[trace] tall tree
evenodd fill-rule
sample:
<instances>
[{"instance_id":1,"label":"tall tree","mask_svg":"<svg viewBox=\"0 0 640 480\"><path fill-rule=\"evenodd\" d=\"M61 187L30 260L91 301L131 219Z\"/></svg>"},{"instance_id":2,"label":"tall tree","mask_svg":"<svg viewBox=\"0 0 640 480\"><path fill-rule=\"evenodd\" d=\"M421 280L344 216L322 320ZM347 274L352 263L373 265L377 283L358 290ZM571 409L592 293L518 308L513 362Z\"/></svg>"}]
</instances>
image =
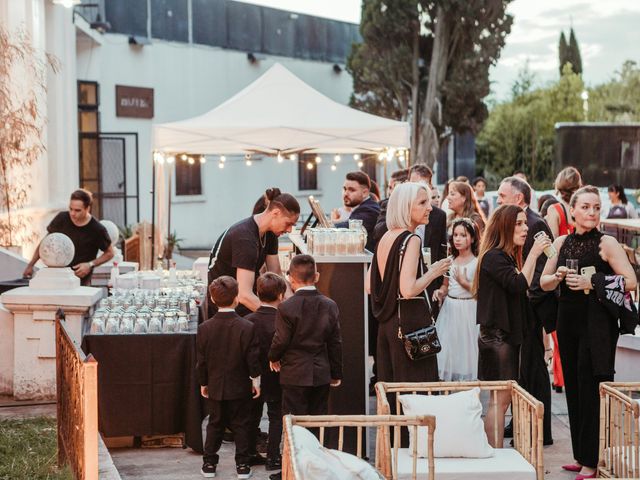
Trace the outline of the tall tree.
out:
<instances>
[{"instance_id":1,"label":"tall tree","mask_svg":"<svg viewBox=\"0 0 640 480\"><path fill-rule=\"evenodd\" d=\"M558 49L559 61L559 72L561 76L562 74L563 68L566 63L570 63L569 59L568 50L569 48L564 32L561 32Z\"/></svg>"},{"instance_id":2,"label":"tall tree","mask_svg":"<svg viewBox=\"0 0 640 480\"><path fill-rule=\"evenodd\" d=\"M573 28L571 28L570 33L569 44L568 48L569 56L569 60L572 65L573 72L580 75L583 72L581 55L577 40Z\"/></svg>"},{"instance_id":3,"label":"tall tree","mask_svg":"<svg viewBox=\"0 0 640 480\"><path fill-rule=\"evenodd\" d=\"M487 108L483 101L490 91L488 73L490 66L496 63L512 23L512 17L504 12L510 0L476 0L472 2L461 0L363 0L361 30L363 44L354 47L347 67L354 78L354 105L373 113L383 114L391 110L396 112L395 118L411 118L413 161L433 165L445 131L449 128L456 132L477 131L487 115Z\"/></svg>"}]
</instances>

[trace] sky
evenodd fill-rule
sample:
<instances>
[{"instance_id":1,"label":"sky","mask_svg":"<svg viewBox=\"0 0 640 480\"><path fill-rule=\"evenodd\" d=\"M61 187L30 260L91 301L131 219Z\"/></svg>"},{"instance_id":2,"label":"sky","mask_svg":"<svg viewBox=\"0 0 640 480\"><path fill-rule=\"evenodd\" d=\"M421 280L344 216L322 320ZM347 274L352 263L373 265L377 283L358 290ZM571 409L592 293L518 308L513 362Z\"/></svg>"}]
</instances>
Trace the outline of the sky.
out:
<instances>
[{"instance_id":1,"label":"sky","mask_svg":"<svg viewBox=\"0 0 640 480\"><path fill-rule=\"evenodd\" d=\"M559 74L557 49L560 32L564 30L568 41L570 27L573 26L581 51L583 66L583 77L589 87L609 81L620 68L623 62L628 59L640 62L640 0L514 0L507 9L514 17L514 23L497 65L490 72L494 99L502 100L509 97L511 86L528 60L530 71L534 73L538 85L557 79ZM247 0L251 3L355 23L359 23L361 0Z\"/></svg>"}]
</instances>

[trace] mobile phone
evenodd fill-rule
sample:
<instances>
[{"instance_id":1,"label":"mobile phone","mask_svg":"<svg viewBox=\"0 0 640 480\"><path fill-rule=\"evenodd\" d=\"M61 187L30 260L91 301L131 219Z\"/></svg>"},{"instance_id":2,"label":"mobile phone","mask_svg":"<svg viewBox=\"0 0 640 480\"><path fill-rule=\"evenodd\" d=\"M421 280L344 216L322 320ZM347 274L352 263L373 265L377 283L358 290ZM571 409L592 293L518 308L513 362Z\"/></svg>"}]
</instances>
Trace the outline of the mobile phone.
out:
<instances>
[{"instance_id":1,"label":"mobile phone","mask_svg":"<svg viewBox=\"0 0 640 480\"><path fill-rule=\"evenodd\" d=\"M596 273L596 270L594 266L589 266L581 268L580 273L581 275L585 277L589 280L591 280L592 275ZM589 294L589 290L584 290L585 294Z\"/></svg>"}]
</instances>

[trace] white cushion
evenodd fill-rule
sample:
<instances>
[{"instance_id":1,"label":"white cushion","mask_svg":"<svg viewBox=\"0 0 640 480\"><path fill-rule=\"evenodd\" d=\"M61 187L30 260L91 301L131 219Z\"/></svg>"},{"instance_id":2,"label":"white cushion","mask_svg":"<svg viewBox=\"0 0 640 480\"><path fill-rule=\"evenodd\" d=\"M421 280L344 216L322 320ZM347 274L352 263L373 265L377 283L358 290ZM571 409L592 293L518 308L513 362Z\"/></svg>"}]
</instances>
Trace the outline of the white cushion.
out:
<instances>
[{"instance_id":1,"label":"white cushion","mask_svg":"<svg viewBox=\"0 0 640 480\"><path fill-rule=\"evenodd\" d=\"M489 445L482 419L482 406L479 396L481 390L477 387L470 390L446 395L431 396L423 395L400 395L400 401L405 415L434 415L436 419L436 426L434 438L434 457L443 457L487 458L493 455L494 449ZM427 427L418 427L418 457L427 458ZM409 426L410 438L410 452L413 447L413 428Z\"/></svg>"},{"instance_id":2,"label":"white cushion","mask_svg":"<svg viewBox=\"0 0 640 480\"><path fill-rule=\"evenodd\" d=\"M440 480L536 480L536 472L534 468L517 450L509 448L494 449L494 456L487 458L434 458L435 477ZM410 479L412 474L412 462L411 451L407 448L398 450L398 479ZM417 459L417 470L418 478L425 478L428 470L428 459Z\"/></svg>"},{"instance_id":3,"label":"white cushion","mask_svg":"<svg viewBox=\"0 0 640 480\"><path fill-rule=\"evenodd\" d=\"M316 437L308 430L295 424L292 428L293 448L296 462L303 479L341 479L352 478L360 480L380 480L384 478L367 462L353 455L343 452L326 448L321 445Z\"/></svg>"}]
</instances>

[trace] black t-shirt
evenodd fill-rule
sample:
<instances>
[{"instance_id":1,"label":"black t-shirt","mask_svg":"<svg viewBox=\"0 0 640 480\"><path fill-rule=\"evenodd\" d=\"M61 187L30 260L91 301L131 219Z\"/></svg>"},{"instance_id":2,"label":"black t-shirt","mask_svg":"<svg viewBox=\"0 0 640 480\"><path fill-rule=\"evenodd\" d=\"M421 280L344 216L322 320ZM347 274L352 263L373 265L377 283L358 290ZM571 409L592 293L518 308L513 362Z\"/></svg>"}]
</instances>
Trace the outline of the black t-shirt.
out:
<instances>
[{"instance_id":1,"label":"black t-shirt","mask_svg":"<svg viewBox=\"0 0 640 480\"><path fill-rule=\"evenodd\" d=\"M80 227L75 225L72 221L69 212L60 212L50 223L47 228L48 233L62 233L68 236L73 242L75 249L75 254L70 266L74 266L80 263L89 262L96 259L98 250L105 251L111 244L111 240L105 227L93 217L86 225Z\"/></svg>"},{"instance_id":2,"label":"black t-shirt","mask_svg":"<svg viewBox=\"0 0 640 480\"><path fill-rule=\"evenodd\" d=\"M237 278L236 272L238 268L255 272L254 291L261 267L265 264L266 255L278 255L278 237L272 232L267 232L261 242L258 226L252 216L231 226L216 242L210 254L208 279L210 283L218 277L226 275Z\"/></svg>"}]
</instances>

